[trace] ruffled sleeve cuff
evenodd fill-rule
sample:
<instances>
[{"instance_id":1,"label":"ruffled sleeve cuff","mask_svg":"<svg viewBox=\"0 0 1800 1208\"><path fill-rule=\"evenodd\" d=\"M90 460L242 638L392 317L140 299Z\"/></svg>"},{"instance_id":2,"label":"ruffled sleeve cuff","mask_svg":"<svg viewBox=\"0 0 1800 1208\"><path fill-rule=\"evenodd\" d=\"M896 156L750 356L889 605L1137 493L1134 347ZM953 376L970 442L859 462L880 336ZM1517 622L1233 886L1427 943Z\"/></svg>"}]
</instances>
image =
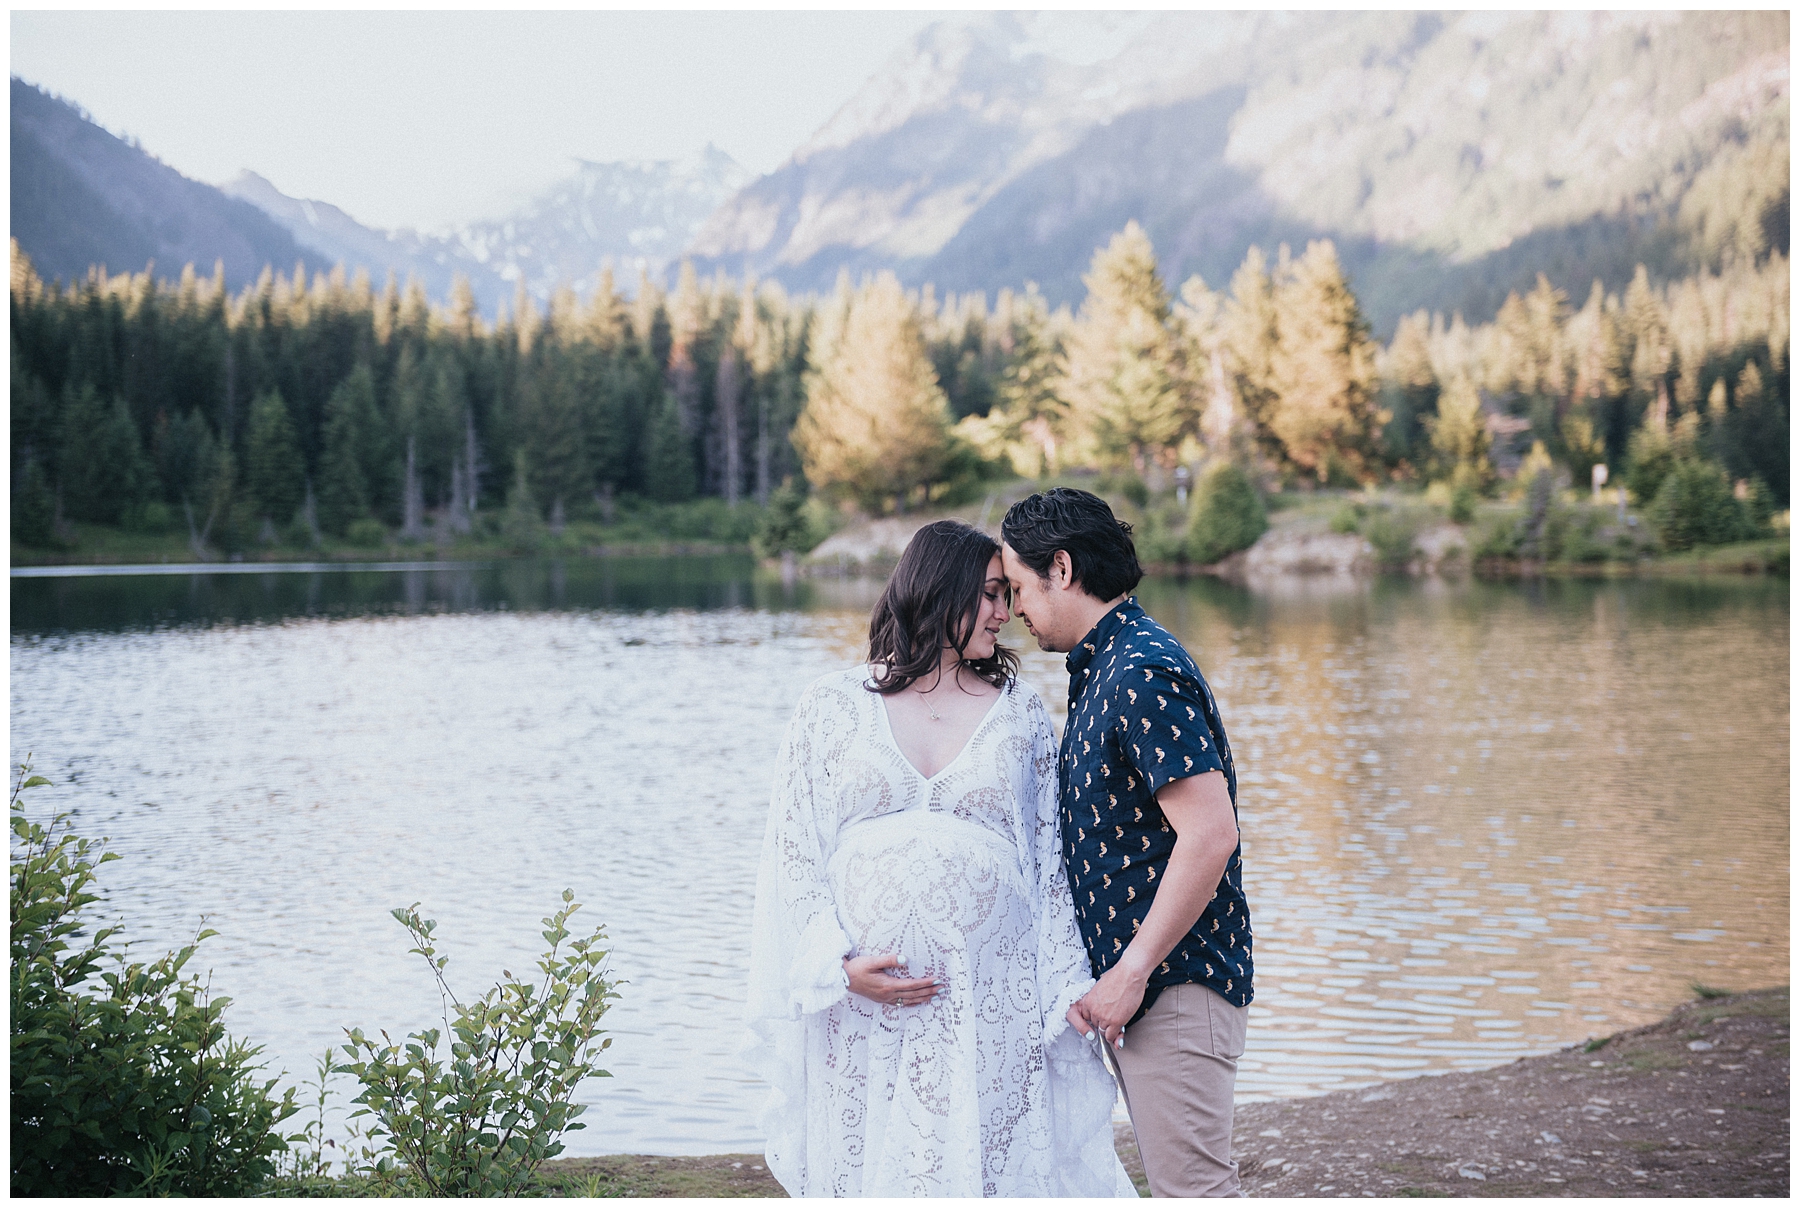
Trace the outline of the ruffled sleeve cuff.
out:
<instances>
[{"instance_id":1,"label":"ruffled sleeve cuff","mask_svg":"<svg viewBox=\"0 0 1800 1208\"><path fill-rule=\"evenodd\" d=\"M834 916L834 912L828 909L820 911L799 938L788 972L790 1006L796 1015L810 1014L829 1008L841 999L847 990L848 979L842 963L844 958L852 953L854 946Z\"/></svg>"}]
</instances>

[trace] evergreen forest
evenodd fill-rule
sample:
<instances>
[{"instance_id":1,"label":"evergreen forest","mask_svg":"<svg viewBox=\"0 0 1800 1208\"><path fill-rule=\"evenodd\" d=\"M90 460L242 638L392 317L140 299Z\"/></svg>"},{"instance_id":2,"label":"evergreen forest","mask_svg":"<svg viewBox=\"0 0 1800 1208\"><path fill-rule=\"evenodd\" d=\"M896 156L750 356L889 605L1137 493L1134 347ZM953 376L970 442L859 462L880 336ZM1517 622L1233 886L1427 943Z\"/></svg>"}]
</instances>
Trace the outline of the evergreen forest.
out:
<instances>
[{"instance_id":1,"label":"evergreen forest","mask_svg":"<svg viewBox=\"0 0 1800 1208\"><path fill-rule=\"evenodd\" d=\"M1788 506L1788 260L1771 238L1749 238L1692 276L1658 283L1641 266L1625 290L1569 297L1542 278L1484 323L1417 311L1378 344L1332 243L1252 250L1228 282L1164 282L1148 236L1133 222L1092 255L1081 305L1051 309L1034 289L941 297L879 273L815 298L682 267L672 290L642 276L628 294L605 269L583 298L565 287L542 309L526 294L486 322L464 281L440 307L416 284L374 286L365 273L266 270L240 293L188 266L175 281L95 270L75 284L45 283L14 244L11 301L13 538L29 548L68 547L77 523L182 535L197 557L253 555L258 549L486 540L518 549L543 548L576 521L606 525L632 515L683 516L693 535L740 543L760 533L764 552L808 545L797 508L807 494L878 515L979 497L984 479L1099 473L1148 493L1227 461L1267 489L1444 483L1492 495L1525 470L1585 488L1599 463L1647 504L1676 465L1700 465L1769 509Z\"/></svg>"}]
</instances>

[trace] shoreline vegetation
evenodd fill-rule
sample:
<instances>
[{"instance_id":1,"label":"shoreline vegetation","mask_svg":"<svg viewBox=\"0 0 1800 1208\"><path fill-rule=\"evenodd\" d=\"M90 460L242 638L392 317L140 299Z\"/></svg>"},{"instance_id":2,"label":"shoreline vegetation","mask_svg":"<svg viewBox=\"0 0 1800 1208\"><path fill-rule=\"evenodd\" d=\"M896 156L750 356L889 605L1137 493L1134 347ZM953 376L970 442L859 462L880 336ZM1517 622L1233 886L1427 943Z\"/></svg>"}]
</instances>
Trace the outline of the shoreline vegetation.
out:
<instances>
[{"instance_id":1,"label":"shoreline vegetation","mask_svg":"<svg viewBox=\"0 0 1800 1208\"><path fill-rule=\"evenodd\" d=\"M810 519L818 543L791 558L792 573L811 576L886 574L918 526L949 515L995 532L1007 505L1048 485L1074 485L1097 491L1136 527L1146 570L1160 576L1210 575L1249 584L1275 576L1407 574L1512 579L1542 576L1597 577L1787 574L1789 539L1783 513L1763 538L1676 550L1661 548L1641 511L1609 502L1596 505L1577 492L1564 491L1545 508L1541 523L1551 537L1537 558L1522 555L1520 535L1532 522L1530 501L1482 501L1461 524L1430 492L1324 490L1275 494L1265 500L1267 528L1246 547L1204 565L1170 547L1171 513L1183 506L1173 492L1138 503L1106 481L1067 475L1048 482L1019 479L996 484L980 504L886 517L815 508ZM69 547L52 551L12 543L13 567L176 565L427 563L553 556L594 557L764 555L771 511L746 502L736 512L701 505L648 506L617 524L574 523L527 549L497 537L418 542L270 544L221 558L173 532L155 534L90 523L73 526ZM760 556L764 568L780 570L783 558Z\"/></svg>"}]
</instances>

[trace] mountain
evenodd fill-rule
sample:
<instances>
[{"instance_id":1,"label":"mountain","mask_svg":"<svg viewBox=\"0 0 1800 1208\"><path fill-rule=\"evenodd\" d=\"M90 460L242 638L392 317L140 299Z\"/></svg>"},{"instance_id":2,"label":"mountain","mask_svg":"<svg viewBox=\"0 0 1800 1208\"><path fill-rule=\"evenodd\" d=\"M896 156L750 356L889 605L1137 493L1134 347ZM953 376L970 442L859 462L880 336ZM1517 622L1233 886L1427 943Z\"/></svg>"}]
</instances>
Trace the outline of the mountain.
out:
<instances>
[{"instance_id":1,"label":"mountain","mask_svg":"<svg viewBox=\"0 0 1800 1208\"><path fill-rule=\"evenodd\" d=\"M377 280L390 271L402 280L414 275L435 299L447 297L455 273L467 275L481 310L492 315L500 303L510 303L520 282L541 302L561 283L585 294L603 263L610 260L628 288L640 267L659 279L710 214L750 180L750 174L726 153L709 145L699 156L684 160L601 163L577 160L577 171L504 218L470 224L445 235L421 235L409 230L390 232L365 227L328 202L290 198L252 171L223 186L232 195L252 203L286 228L296 241L332 262L368 266Z\"/></svg>"},{"instance_id":2,"label":"mountain","mask_svg":"<svg viewBox=\"0 0 1800 1208\"><path fill-rule=\"evenodd\" d=\"M268 263L287 268L302 260L313 270L326 263L305 253L289 232L255 207L187 177L92 123L74 106L14 77L11 84L11 233L41 276L72 282L84 278L91 265L105 265L111 272L140 271L153 261L159 274L173 278L189 262L204 276L222 262L226 284L234 290L252 282Z\"/></svg>"},{"instance_id":3,"label":"mountain","mask_svg":"<svg viewBox=\"0 0 1800 1208\"><path fill-rule=\"evenodd\" d=\"M377 287L391 274L400 284L415 278L432 298L442 301L449 297L456 274L467 276L480 309L491 315L502 302L510 302L515 291L510 283L452 241L422 237L410 231L388 232L364 226L327 201L290 198L257 173L247 170L220 187L226 194L252 205L280 225L298 242L329 264L342 264L351 269L363 267Z\"/></svg>"},{"instance_id":4,"label":"mountain","mask_svg":"<svg viewBox=\"0 0 1800 1208\"><path fill-rule=\"evenodd\" d=\"M448 298L455 275L464 274L485 314L511 303L520 283L541 302L563 282L585 293L603 262L611 259L628 289L640 267L660 279L710 213L751 180L748 171L714 146L686 160L598 163L577 160L576 171L509 215L439 235L368 228L330 202L289 197L257 173L247 170L221 188L191 180L91 122L79 108L15 77L12 82L12 234L45 278L80 279L96 263L115 271L138 271L154 260L159 275L172 278L189 262L204 274L222 259L227 283L234 290L254 281L266 264L283 271L302 261L311 272L342 265L365 268L378 287L391 273L400 283L414 278L440 303Z\"/></svg>"},{"instance_id":5,"label":"mountain","mask_svg":"<svg viewBox=\"0 0 1800 1208\"><path fill-rule=\"evenodd\" d=\"M709 145L698 156L683 160L600 163L578 160L578 171L505 218L468 225L450 237L455 247L510 281L522 280L533 294L543 299L560 283L584 285L608 258L629 285L640 267L656 278L680 255L712 212L751 180L750 173L724 152Z\"/></svg>"},{"instance_id":6,"label":"mountain","mask_svg":"<svg viewBox=\"0 0 1800 1208\"><path fill-rule=\"evenodd\" d=\"M924 30L779 169L748 187L712 216L689 249L699 269L770 276L795 289L828 289L839 272L892 268L909 284L934 283L941 292L1037 283L1053 301L1078 301L1091 251L1132 218L1146 226L1171 283L1197 272L1223 286L1249 246L1332 237L1378 330L1421 304L1483 318L1541 269L1579 298L1595 276L1622 287L1639 259L1664 276L1689 270L1708 250L1692 233L1733 208L1752 207L1786 246L1788 99L1787 13L1200 13L994 14L937 23Z\"/></svg>"}]
</instances>

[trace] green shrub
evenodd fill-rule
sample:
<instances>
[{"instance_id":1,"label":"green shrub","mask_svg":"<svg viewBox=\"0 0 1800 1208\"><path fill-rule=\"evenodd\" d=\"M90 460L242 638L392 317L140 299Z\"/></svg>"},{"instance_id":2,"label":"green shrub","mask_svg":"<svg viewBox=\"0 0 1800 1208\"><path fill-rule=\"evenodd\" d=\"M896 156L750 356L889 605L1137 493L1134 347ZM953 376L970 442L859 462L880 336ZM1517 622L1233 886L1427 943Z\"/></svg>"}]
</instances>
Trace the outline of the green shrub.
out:
<instances>
[{"instance_id":1,"label":"green shrub","mask_svg":"<svg viewBox=\"0 0 1800 1208\"><path fill-rule=\"evenodd\" d=\"M1536 560L1552 560L1556 555L1561 528L1555 505L1555 472L1547 465L1534 465L1529 456L1517 477L1525 492L1526 512L1520 523L1518 549L1521 557ZM1542 452L1541 443L1534 446L1533 453ZM1531 474L1526 475L1526 466L1531 467Z\"/></svg>"},{"instance_id":2,"label":"green shrub","mask_svg":"<svg viewBox=\"0 0 1800 1208\"><path fill-rule=\"evenodd\" d=\"M12 1195L26 1196L176 1195L233 1196L249 1193L276 1169L272 1156L288 1148L276 1127L297 1110L291 1091L275 1099L273 1081L256 1081L258 1048L229 1038L221 1021L229 999L210 997L204 984L182 971L210 930L201 930L192 944L149 963L126 963L116 927L96 927L82 915L100 896L90 890L99 865L119 857L70 832L65 815L44 826L27 820L19 804L22 791L49 783L20 768L11 798L11 873L12 969L11 1017Z\"/></svg>"},{"instance_id":3,"label":"green shrub","mask_svg":"<svg viewBox=\"0 0 1800 1208\"><path fill-rule=\"evenodd\" d=\"M11 529L13 537L27 545L39 547L52 547L58 544L54 530L55 504L45 472L36 459L26 460L23 471L15 477L13 487Z\"/></svg>"},{"instance_id":4,"label":"green shrub","mask_svg":"<svg viewBox=\"0 0 1800 1208\"><path fill-rule=\"evenodd\" d=\"M1448 513L1449 521L1458 524L1467 524L1473 522L1478 496L1477 492L1471 484L1466 482L1457 484L1451 491Z\"/></svg>"},{"instance_id":5,"label":"green shrub","mask_svg":"<svg viewBox=\"0 0 1800 1208\"><path fill-rule=\"evenodd\" d=\"M380 548L386 542L386 530L379 521L371 517L363 517L350 522L346 530L346 540L352 545L363 548Z\"/></svg>"},{"instance_id":6,"label":"green shrub","mask_svg":"<svg viewBox=\"0 0 1800 1208\"><path fill-rule=\"evenodd\" d=\"M128 531L154 535L160 535L172 531L175 526L173 511L167 504L160 501L152 500L132 507L123 514L122 526Z\"/></svg>"},{"instance_id":7,"label":"green shrub","mask_svg":"<svg viewBox=\"0 0 1800 1208\"><path fill-rule=\"evenodd\" d=\"M1381 506L1370 509L1360 526L1360 531L1373 548L1380 564L1386 567L1403 567L1411 561L1414 555L1414 541L1422 525L1421 517L1409 508Z\"/></svg>"},{"instance_id":8,"label":"green shrub","mask_svg":"<svg viewBox=\"0 0 1800 1208\"><path fill-rule=\"evenodd\" d=\"M1632 435L1628 445L1625 484L1640 505L1647 505L1655 499L1664 481L1673 469L1677 459L1676 447L1667 432L1655 423L1648 423Z\"/></svg>"},{"instance_id":9,"label":"green shrub","mask_svg":"<svg viewBox=\"0 0 1800 1208\"><path fill-rule=\"evenodd\" d=\"M804 553L814 548L820 539L814 536L805 511L806 498L805 485L788 476L770 496L768 506L752 539L754 551L761 557L776 557L785 552Z\"/></svg>"},{"instance_id":10,"label":"green shrub","mask_svg":"<svg viewBox=\"0 0 1800 1208\"><path fill-rule=\"evenodd\" d=\"M1183 531L1185 518L1174 501L1170 500L1163 506L1152 505L1144 509L1134 526L1133 539L1140 561L1150 564L1179 564L1189 561L1188 534Z\"/></svg>"},{"instance_id":11,"label":"green shrub","mask_svg":"<svg viewBox=\"0 0 1800 1208\"><path fill-rule=\"evenodd\" d=\"M1330 528L1333 533L1345 535L1359 532L1366 510L1361 504L1347 503L1335 511L1330 521Z\"/></svg>"},{"instance_id":12,"label":"green shrub","mask_svg":"<svg viewBox=\"0 0 1800 1208\"><path fill-rule=\"evenodd\" d=\"M1509 559L1519 557L1522 532L1522 527L1512 515L1496 515L1486 521L1478 527L1472 546L1472 556L1478 559L1491 558Z\"/></svg>"},{"instance_id":13,"label":"green shrub","mask_svg":"<svg viewBox=\"0 0 1800 1208\"><path fill-rule=\"evenodd\" d=\"M1204 565L1215 563L1230 554L1250 547L1268 528L1266 512L1260 495L1244 470L1235 463L1221 462L1202 474L1195 487L1186 541L1187 554L1192 561Z\"/></svg>"},{"instance_id":14,"label":"green shrub","mask_svg":"<svg viewBox=\"0 0 1800 1208\"><path fill-rule=\"evenodd\" d=\"M569 941L568 920L580 908L566 890L561 911L544 920L549 949L538 962L542 980L535 985L504 974L505 979L471 1004L458 1000L443 976L449 957L438 955L432 937L436 922L419 917L416 906L392 912L413 937L413 951L426 959L453 1020L446 1017L445 1028L410 1033L405 1044L394 1044L384 1032L379 1043L352 1029L343 1051L354 1060L341 1066L362 1084L357 1117L371 1117L370 1138L386 1138L386 1151L363 1150L361 1173L383 1189L439 1196L515 1196L526 1189L539 1164L561 1152L560 1133L584 1126L573 1121L586 1110L571 1099L584 1078L608 1076L595 1059L611 1042L600 1038L599 1021L616 994L600 970L607 954L596 946L604 932ZM445 1031L451 1036L448 1063L439 1057Z\"/></svg>"},{"instance_id":15,"label":"green shrub","mask_svg":"<svg viewBox=\"0 0 1800 1208\"><path fill-rule=\"evenodd\" d=\"M1680 550L1699 545L1719 545L1755 536L1754 523L1743 504L1735 498L1727 475L1716 465L1696 459L1679 459L1662 482L1649 509L1649 518L1666 548Z\"/></svg>"},{"instance_id":16,"label":"green shrub","mask_svg":"<svg viewBox=\"0 0 1800 1208\"><path fill-rule=\"evenodd\" d=\"M1099 485L1103 493L1116 491L1139 509L1147 506L1149 498L1149 487L1143 478L1132 472L1126 471L1115 475L1103 477Z\"/></svg>"}]
</instances>

